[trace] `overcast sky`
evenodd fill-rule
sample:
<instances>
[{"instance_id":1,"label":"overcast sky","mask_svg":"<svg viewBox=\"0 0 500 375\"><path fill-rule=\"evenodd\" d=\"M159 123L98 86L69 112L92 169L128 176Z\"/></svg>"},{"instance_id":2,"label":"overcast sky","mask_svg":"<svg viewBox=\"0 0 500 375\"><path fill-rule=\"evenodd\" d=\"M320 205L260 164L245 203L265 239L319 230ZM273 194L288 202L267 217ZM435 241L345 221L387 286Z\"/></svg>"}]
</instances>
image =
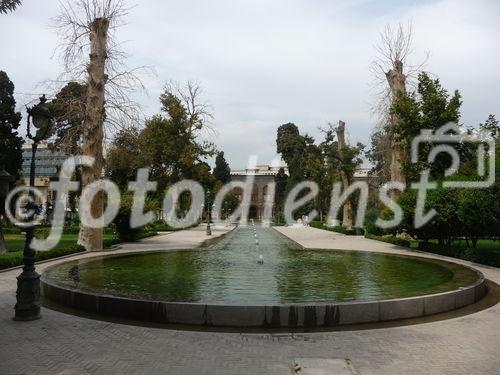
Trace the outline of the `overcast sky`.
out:
<instances>
[{"instance_id":1,"label":"overcast sky","mask_svg":"<svg viewBox=\"0 0 500 375\"><path fill-rule=\"evenodd\" d=\"M132 55L127 64L132 67L145 65L154 66L157 76L144 77L148 92L137 95L146 114L151 115L159 111L158 97L165 82L171 80L182 82L195 79L203 85L205 100L210 102L215 116L214 123L218 133L212 140L224 151L232 168L245 167L249 155L258 154L258 163L270 163L275 156L276 129L281 123L294 122L303 131L319 138L318 127L341 119L347 123L350 141L367 143L376 122L370 115L370 105L373 100L369 67L376 54L374 47L385 24L413 22L415 52L411 60L418 64L430 52L426 69L439 77L449 91L459 89L463 95L462 122L467 125L476 125L492 113L499 116L500 101L497 90L500 86L500 1L443 0L439 1L358 0L353 1L313 0L181 0L131 0L130 5L138 4L131 11L118 37L125 42L124 49ZM58 35L50 28L51 20L58 12L58 0L23 0L23 6L14 12L0 17L0 70L5 70L16 85L16 95L20 109L44 91L39 82L56 78L62 69L54 50L58 44Z\"/></svg>"}]
</instances>

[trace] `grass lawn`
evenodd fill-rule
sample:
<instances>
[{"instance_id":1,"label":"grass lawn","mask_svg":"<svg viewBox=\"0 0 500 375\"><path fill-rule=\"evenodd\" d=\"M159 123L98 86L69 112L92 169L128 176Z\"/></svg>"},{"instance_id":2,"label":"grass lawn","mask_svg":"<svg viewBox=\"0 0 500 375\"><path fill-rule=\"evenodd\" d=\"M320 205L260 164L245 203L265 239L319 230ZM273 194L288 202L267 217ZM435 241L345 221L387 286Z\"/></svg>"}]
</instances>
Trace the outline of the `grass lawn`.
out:
<instances>
[{"instance_id":1,"label":"grass lawn","mask_svg":"<svg viewBox=\"0 0 500 375\"><path fill-rule=\"evenodd\" d=\"M500 241L488 240L478 240L477 245L477 249L481 249L500 252ZM458 241L454 241L453 244L454 246L462 248L467 248L467 246L466 241L462 240Z\"/></svg>"},{"instance_id":2,"label":"grass lawn","mask_svg":"<svg viewBox=\"0 0 500 375\"><path fill-rule=\"evenodd\" d=\"M3 269L22 265L23 259L23 251L25 238L24 234L5 234L6 245L8 252L4 254L0 254L0 270ZM81 246L77 245L78 234L63 234L61 239L57 246L53 249L36 253L36 260L40 261L59 257L84 251L85 249ZM111 246L120 242L113 234L104 234L104 248ZM158 234L155 232L146 232L141 238L149 237Z\"/></svg>"},{"instance_id":3,"label":"grass lawn","mask_svg":"<svg viewBox=\"0 0 500 375\"><path fill-rule=\"evenodd\" d=\"M22 251L24 248L25 237L24 234L4 234L7 249L9 253L10 252ZM66 249L71 247L77 244L78 234L63 234L60 241L54 249ZM113 239L115 235L109 234L104 234L104 240L109 239Z\"/></svg>"}]
</instances>

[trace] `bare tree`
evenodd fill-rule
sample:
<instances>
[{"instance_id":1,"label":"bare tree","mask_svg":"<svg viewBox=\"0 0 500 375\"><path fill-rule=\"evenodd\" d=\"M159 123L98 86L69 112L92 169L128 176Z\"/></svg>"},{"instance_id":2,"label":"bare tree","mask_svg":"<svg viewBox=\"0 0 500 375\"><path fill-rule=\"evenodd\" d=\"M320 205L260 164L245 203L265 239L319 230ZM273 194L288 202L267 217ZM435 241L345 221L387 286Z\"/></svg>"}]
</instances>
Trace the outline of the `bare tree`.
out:
<instances>
[{"instance_id":1,"label":"bare tree","mask_svg":"<svg viewBox=\"0 0 500 375\"><path fill-rule=\"evenodd\" d=\"M189 130L188 130L190 134L199 133L205 130L211 133L215 133L215 130L210 122L214 119L211 106L201 98L203 91L199 82L193 81L188 81L184 87L173 81L170 81L165 85L163 97L167 95L172 95L180 99L188 114Z\"/></svg>"},{"instance_id":2,"label":"bare tree","mask_svg":"<svg viewBox=\"0 0 500 375\"><path fill-rule=\"evenodd\" d=\"M377 59L372 62L371 71L374 77L374 86L376 90L376 101L373 110L378 116L391 143L390 155L386 155L390 158L389 169L391 180L406 184L406 177L403 170L403 165L407 156L407 149L393 130L399 119L390 111L394 99L400 94L406 94L409 81L413 80L424 64L412 65L408 63L408 59L412 52L412 27L410 23L406 26L399 24L397 30L392 29L388 24L380 36L380 41L376 48L378 55ZM395 190L391 192L393 200L401 194Z\"/></svg>"},{"instance_id":3,"label":"bare tree","mask_svg":"<svg viewBox=\"0 0 500 375\"><path fill-rule=\"evenodd\" d=\"M337 126L328 122L328 129L320 129L325 135L325 142L323 142L322 153L328 158L336 164L339 171L342 182L343 192L349 188L354 176L356 170L362 162L360 155L365 146L360 143L353 145L349 144L346 140L345 131L345 122L339 120ZM352 196L348 196L343 206L343 215L342 226L348 228L352 228L354 223L353 216L353 212L355 207L355 203ZM336 134L337 140L334 141Z\"/></svg>"},{"instance_id":4,"label":"bare tree","mask_svg":"<svg viewBox=\"0 0 500 375\"><path fill-rule=\"evenodd\" d=\"M338 143L338 151L339 155L342 160L344 159L344 152L346 148L345 135L345 122L339 121L338 125L335 129L337 135ZM348 228L352 228L353 224L352 213L352 201L349 196L343 207L343 219L342 226ZM349 188L351 181L351 177L343 167L340 171L341 174L343 189L345 191Z\"/></svg>"},{"instance_id":5,"label":"bare tree","mask_svg":"<svg viewBox=\"0 0 500 375\"><path fill-rule=\"evenodd\" d=\"M123 18L129 13L122 0L69 0L61 4L60 15L54 20L61 39L61 55L65 70L59 81L75 81L85 82L86 89L84 111L81 131L82 135L81 153L92 157L96 160L92 167L85 167L81 169L82 186L84 187L101 178L104 164L103 153L103 142L105 135L105 123L108 128L136 122L140 112L136 104L128 98L134 87L142 85L136 73L138 69L128 70L123 63L126 56L120 49L115 37L116 29L123 25ZM102 250L103 229L81 226L78 242L88 250ZM104 197L101 191L90 203L90 212L94 218L102 217Z\"/></svg>"}]
</instances>

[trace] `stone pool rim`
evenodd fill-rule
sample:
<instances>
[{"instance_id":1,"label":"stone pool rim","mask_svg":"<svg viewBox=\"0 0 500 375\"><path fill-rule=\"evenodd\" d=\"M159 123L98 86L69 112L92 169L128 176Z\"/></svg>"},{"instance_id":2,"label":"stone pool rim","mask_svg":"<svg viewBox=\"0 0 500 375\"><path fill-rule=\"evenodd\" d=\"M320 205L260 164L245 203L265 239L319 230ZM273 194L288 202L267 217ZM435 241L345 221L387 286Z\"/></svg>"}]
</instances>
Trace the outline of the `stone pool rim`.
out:
<instances>
[{"instance_id":1,"label":"stone pool rim","mask_svg":"<svg viewBox=\"0 0 500 375\"><path fill-rule=\"evenodd\" d=\"M58 263L47 268L41 278L41 288L43 299L65 307L108 317L151 323L222 327L243 327L282 328L333 327L351 324L374 323L422 317L454 310L473 304L483 298L487 292L485 276L478 270L472 267L451 261L424 257L417 254L397 254L380 252L376 254L400 257L408 257L437 262L450 263L469 269L478 275L478 279L473 284L445 292L401 298L361 301L288 303L284 304L236 304L157 301L149 299L126 297L96 292L89 292L67 286L62 286L47 278L47 272L63 263L95 261L104 258L188 251L213 251L205 249L134 251L118 254L103 255ZM336 251L374 253L368 250L350 250L310 249L298 251Z\"/></svg>"}]
</instances>

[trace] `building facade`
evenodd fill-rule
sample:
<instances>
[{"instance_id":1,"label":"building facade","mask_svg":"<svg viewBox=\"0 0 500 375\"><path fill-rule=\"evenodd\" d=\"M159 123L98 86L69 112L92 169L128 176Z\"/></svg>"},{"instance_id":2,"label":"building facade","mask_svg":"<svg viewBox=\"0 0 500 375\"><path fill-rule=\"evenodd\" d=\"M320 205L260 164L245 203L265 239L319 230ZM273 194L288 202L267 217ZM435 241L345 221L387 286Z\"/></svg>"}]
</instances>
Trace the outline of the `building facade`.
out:
<instances>
[{"instance_id":1,"label":"building facade","mask_svg":"<svg viewBox=\"0 0 500 375\"><path fill-rule=\"evenodd\" d=\"M37 149L35 159L35 187L42 192L45 197L50 198L48 194L48 189L51 178L57 177L59 169L62 165L68 156L62 152L50 150L47 144L43 143L40 143ZM22 166L22 172L24 181L26 185L29 185L30 171L32 155L32 143L24 143L22 150L23 159Z\"/></svg>"},{"instance_id":2,"label":"building facade","mask_svg":"<svg viewBox=\"0 0 500 375\"><path fill-rule=\"evenodd\" d=\"M263 218L265 203L272 198L271 196L272 190L268 184L275 182L275 177L278 173L280 168L284 168L286 174L288 174L288 168L285 166L258 165L253 168L250 168L238 170L231 170L231 182L246 182L248 176L253 176L253 186L249 211L249 219L255 219L259 220ZM233 191L241 202L243 194L242 188L236 187ZM272 214L274 215L274 210Z\"/></svg>"},{"instance_id":3,"label":"building facade","mask_svg":"<svg viewBox=\"0 0 500 375\"><path fill-rule=\"evenodd\" d=\"M251 219L261 220L264 214L265 203L272 198L270 195L272 191L268 184L275 182L275 178L280 168L284 168L286 174L288 175L288 167L282 166L257 165L255 168L251 168L235 170L231 170L231 182L246 182L248 176L253 176L254 179L248 218ZM353 174L353 180L366 182L370 186L376 179L376 177L370 174L370 168L360 168ZM233 192L241 202L243 195L243 190L238 187L234 187ZM272 216L274 217L274 206L273 208Z\"/></svg>"}]
</instances>

